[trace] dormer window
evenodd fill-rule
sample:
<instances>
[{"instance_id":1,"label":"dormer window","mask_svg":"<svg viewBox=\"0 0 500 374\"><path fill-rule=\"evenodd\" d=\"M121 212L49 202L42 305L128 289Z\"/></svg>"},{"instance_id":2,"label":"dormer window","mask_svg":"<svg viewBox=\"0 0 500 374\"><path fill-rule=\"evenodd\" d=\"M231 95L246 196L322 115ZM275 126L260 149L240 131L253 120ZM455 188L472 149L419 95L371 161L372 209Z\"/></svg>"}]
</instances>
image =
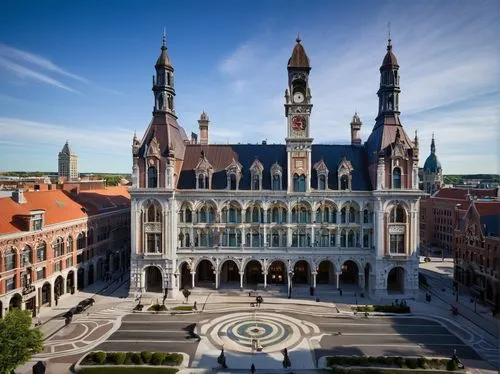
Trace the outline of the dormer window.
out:
<instances>
[{"instance_id":1,"label":"dormer window","mask_svg":"<svg viewBox=\"0 0 500 374\"><path fill-rule=\"evenodd\" d=\"M272 190L276 191L281 190L282 190L282 170L281 166L277 163L274 163L271 168L271 170Z\"/></svg>"},{"instance_id":2,"label":"dormer window","mask_svg":"<svg viewBox=\"0 0 500 374\"><path fill-rule=\"evenodd\" d=\"M32 210L29 215L30 221L30 229L33 231L39 231L43 229L44 223L44 210Z\"/></svg>"},{"instance_id":3,"label":"dormer window","mask_svg":"<svg viewBox=\"0 0 500 374\"><path fill-rule=\"evenodd\" d=\"M264 168L262 164L257 158L252 164L250 168L251 178L251 189L254 190L261 190L262 188L262 173Z\"/></svg>"},{"instance_id":4,"label":"dormer window","mask_svg":"<svg viewBox=\"0 0 500 374\"><path fill-rule=\"evenodd\" d=\"M318 190L326 190L327 188L328 182L328 175L329 171L323 159L320 160L320 161L316 163L313 167L316 171L318 180L318 187L317 185Z\"/></svg>"},{"instance_id":5,"label":"dormer window","mask_svg":"<svg viewBox=\"0 0 500 374\"><path fill-rule=\"evenodd\" d=\"M340 163L338 169L338 185L340 190L352 190L352 178L353 168L351 162L344 157L343 158Z\"/></svg>"},{"instance_id":6,"label":"dormer window","mask_svg":"<svg viewBox=\"0 0 500 374\"><path fill-rule=\"evenodd\" d=\"M155 135L147 147L147 153L146 151L147 159L147 188L155 188L159 187L158 184L159 177L158 176L158 170L160 155L160 147L159 143Z\"/></svg>"},{"instance_id":7,"label":"dormer window","mask_svg":"<svg viewBox=\"0 0 500 374\"><path fill-rule=\"evenodd\" d=\"M232 190L238 190L239 188L239 182L241 178L241 175L242 165L237 161L233 158L230 164L226 167L227 183L227 189Z\"/></svg>"},{"instance_id":8,"label":"dormer window","mask_svg":"<svg viewBox=\"0 0 500 374\"><path fill-rule=\"evenodd\" d=\"M213 172L213 168L205 154L203 150L198 163L195 168L196 182L196 189L211 189L211 180Z\"/></svg>"}]
</instances>

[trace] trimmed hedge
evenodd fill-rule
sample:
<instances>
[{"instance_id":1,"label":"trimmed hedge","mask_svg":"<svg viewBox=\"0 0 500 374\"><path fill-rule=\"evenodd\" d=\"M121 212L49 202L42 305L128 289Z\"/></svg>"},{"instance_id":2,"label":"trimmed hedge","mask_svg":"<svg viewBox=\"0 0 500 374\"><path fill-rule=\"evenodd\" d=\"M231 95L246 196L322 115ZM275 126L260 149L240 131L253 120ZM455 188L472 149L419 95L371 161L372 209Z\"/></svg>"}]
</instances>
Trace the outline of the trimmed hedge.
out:
<instances>
[{"instance_id":1,"label":"trimmed hedge","mask_svg":"<svg viewBox=\"0 0 500 374\"><path fill-rule=\"evenodd\" d=\"M329 356L326 360L326 365L329 367L334 367L336 368L344 366L375 366L417 369L457 370L455 361L448 359L429 359L422 357L417 358L415 357L402 357L380 356L376 357L370 356ZM448 369L448 367L452 367L454 364L455 369Z\"/></svg>"},{"instance_id":2,"label":"trimmed hedge","mask_svg":"<svg viewBox=\"0 0 500 374\"><path fill-rule=\"evenodd\" d=\"M121 374L119 373L128 374L174 374L178 372L178 369L170 368L166 368L136 367L86 367L78 370L77 373L82 374Z\"/></svg>"},{"instance_id":3,"label":"trimmed hedge","mask_svg":"<svg viewBox=\"0 0 500 374\"><path fill-rule=\"evenodd\" d=\"M104 365L138 365L149 364L157 366L161 365L170 366L178 366L182 364L184 358L182 354L176 353L152 352L147 351L137 352L107 352L97 351L88 353L81 361L81 366Z\"/></svg>"},{"instance_id":4,"label":"trimmed hedge","mask_svg":"<svg viewBox=\"0 0 500 374\"><path fill-rule=\"evenodd\" d=\"M148 309L148 311L157 311L155 312L162 311L166 311L167 309L165 305L156 304L152 304Z\"/></svg>"},{"instance_id":5,"label":"trimmed hedge","mask_svg":"<svg viewBox=\"0 0 500 374\"><path fill-rule=\"evenodd\" d=\"M179 305L181 306L176 306L173 308L171 309L178 311L191 311L193 310L193 306L187 305Z\"/></svg>"}]
</instances>

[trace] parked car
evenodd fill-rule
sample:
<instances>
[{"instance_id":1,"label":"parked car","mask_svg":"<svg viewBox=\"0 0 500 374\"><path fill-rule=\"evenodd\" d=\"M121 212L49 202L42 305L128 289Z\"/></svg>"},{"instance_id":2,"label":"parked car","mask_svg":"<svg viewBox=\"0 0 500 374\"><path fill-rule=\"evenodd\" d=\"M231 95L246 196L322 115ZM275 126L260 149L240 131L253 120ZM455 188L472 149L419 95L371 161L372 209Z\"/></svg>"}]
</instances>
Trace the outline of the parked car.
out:
<instances>
[{"instance_id":1,"label":"parked car","mask_svg":"<svg viewBox=\"0 0 500 374\"><path fill-rule=\"evenodd\" d=\"M92 298L88 298L84 300L80 301L76 307L76 313L80 313L82 312L91 306L95 303L95 300Z\"/></svg>"},{"instance_id":2,"label":"parked car","mask_svg":"<svg viewBox=\"0 0 500 374\"><path fill-rule=\"evenodd\" d=\"M431 258L427 256L420 256L420 262L431 262Z\"/></svg>"}]
</instances>

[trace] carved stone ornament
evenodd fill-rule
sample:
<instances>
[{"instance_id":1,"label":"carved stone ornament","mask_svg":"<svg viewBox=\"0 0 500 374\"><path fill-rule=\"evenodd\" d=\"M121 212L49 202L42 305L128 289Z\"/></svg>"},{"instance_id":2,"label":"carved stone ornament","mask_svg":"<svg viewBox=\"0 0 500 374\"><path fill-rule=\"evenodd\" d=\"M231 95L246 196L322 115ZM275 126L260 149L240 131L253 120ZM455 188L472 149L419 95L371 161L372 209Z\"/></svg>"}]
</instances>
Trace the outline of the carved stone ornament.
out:
<instances>
[{"instance_id":1,"label":"carved stone ornament","mask_svg":"<svg viewBox=\"0 0 500 374\"><path fill-rule=\"evenodd\" d=\"M160 146L155 136L151 141L148 148L148 156L153 156L159 158L160 156Z\"/></svg>"}]
</instances>

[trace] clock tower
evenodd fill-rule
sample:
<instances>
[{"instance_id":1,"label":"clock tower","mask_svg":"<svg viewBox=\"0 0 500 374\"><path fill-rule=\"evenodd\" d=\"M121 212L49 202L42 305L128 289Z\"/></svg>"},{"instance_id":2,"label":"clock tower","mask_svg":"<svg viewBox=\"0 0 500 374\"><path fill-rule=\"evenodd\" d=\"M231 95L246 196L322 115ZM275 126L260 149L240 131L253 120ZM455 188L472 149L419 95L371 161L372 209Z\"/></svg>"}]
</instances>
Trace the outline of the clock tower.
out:
<instances>
[{"instance_id":1,"label":"clock tower","mask_svg":"<svg viewBox=\"0 0 500 374\"><path fill-rule=\"evenodd\" d=\"M312 106L310 89L308 83L310 68L309 59L301 43L301 39L297 37L295 46L287 65L288 75L288 87L285 92L285 115L287 119L287 136L286 140L288 160L288 192L305 192L310 190L311 152L311 147L313 139L310 136L310 117Z\"/></svg>"}]
</instances>

